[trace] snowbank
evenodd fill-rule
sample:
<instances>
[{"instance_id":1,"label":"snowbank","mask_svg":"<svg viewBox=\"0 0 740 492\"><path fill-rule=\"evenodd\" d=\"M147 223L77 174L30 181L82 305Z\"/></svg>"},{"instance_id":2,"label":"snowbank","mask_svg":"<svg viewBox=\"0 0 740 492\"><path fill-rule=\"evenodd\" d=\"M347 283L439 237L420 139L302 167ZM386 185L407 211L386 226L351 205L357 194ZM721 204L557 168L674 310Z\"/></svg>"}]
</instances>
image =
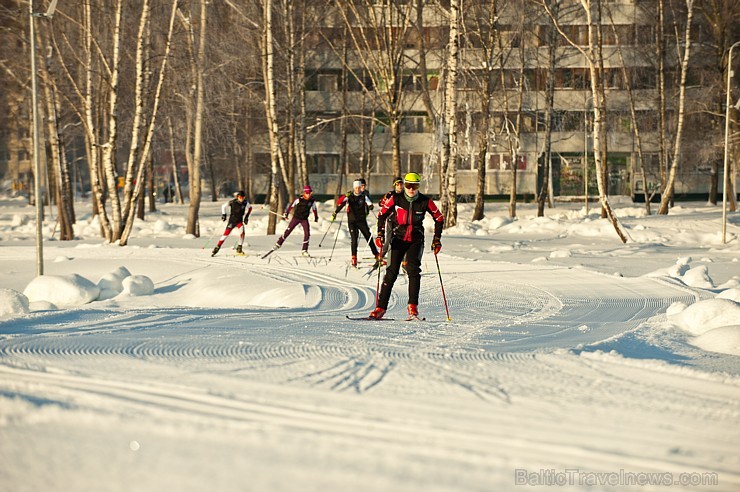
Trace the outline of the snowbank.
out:
<instances>
[{"instance_id":1,"label":"snowbank","mask_svg":"<svg viewBox=\"0 0 740 492\"><path fill-rule=\"evenodd\" d=\"M727 326L710 330L703 334L695 338L690 343L704 350L740 356L740 324L733 326Z\"/></svg>"},{"instance_id":2,"label":"snowbank","mask_svg":"<svg viewBox=\"0 0 740 492\"><path fill-rule=\"evenodd\" d=\"M129 270L122 266L101 277L97 284L101 291L98 299L103 300L112 298L120 294L124 289L123 284L123 280L132 275Z\"/></svg>"},{"instance_id":3,"label":"snowbank","mask_svg":"<svg viewBox=\"0 0 740 492\"><path fill-rule=\"evenodd\" d=\"M7 319L22 315L29 313L29 301L26 296L14 290L2 288L4 289L0 289L0 319Z\"/></svg>"},{"instance_id":4,"label":"snowbank","mask_svg":"<svg viewBox=\"0 0 740 492\"><path fill-rule=\"evenodd\" d=\"M692 304L682 311L668 315L668 320L675 325L684 330L696 336L701 335L712 329L727 326L735 325L740 318L740 304L731 300L725 299L709 299Z\"/></svg>"},{"instance_id":5,"label":"snowbank","mask_svg":"<svg viewBox=\"0 0 740 492\"><path fill-rule=\"evenodd\" d=\"M129 276L123 279L122 284L122 295L139 296L151 295L154 290L154 284L149 277L142 275L136 275L132 276Z\"/></svg>"},{"instance_id":6,"label":"snowbank","mask_svg":"<svg viewBox=\"0 0 740 492\"><path fill-rule=\"evenodd\" d=\"M740 356L740 325L737 324L740 319L740 303L730 299L722 298L718 298L701 301L685 308L679 304L675 304L667 311L667 317L670 322L687 332L695 336L688 341L692 344L704 350Z\"/></svg>"},{"instance_id":7,"label":"snowbank","mask_svg":"<svg viewBox=\"0 0 740 492\"><path fill-rule=\"evenodd\" d=\"M91 302L97 299L100 293L100 288L87 279L77 274L59 276L47 275L39 276L33 279L24 290L24 294L30 302L46 301L60 307L69 307L83 305Z\"/></svg>"}]
</instances>

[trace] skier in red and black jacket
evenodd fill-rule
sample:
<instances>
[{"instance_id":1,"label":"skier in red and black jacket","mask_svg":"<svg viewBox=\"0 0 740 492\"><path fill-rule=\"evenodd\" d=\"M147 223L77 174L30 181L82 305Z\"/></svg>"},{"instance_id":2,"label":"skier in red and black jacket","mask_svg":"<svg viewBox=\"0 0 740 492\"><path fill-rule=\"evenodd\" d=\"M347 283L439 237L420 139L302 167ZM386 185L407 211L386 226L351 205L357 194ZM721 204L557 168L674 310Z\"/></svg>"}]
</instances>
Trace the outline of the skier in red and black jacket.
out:
<instances>
[{"instance_id":1,"label":"skier in red and black jacket","mask_svg":"<svg viewBox=\"0 0 740 492\"><path fill-rule=\"evenodd\" d=\"M370 241L371 235L367 221L368 212L373 209L373 204L369 197L362 191L362 181L360 179L353 181L353 190L339 197L336 208L332 216L332 221L334 221L337 214L347 205L347 217L351 240L351 262L353 267L357 267L357 254L359 233L361 232L366 242L369 241L369 245L373 255L377 260L380 260L379 253L374 242Z\"/></svg>"},{"instance_id":2,"label":"skier in red and black jacket","mask_svg":"<svg viewBox=\"0 0 740 492\"><path fill-rule=\"evenodd\" d=\"M243 255L243 244L245 237L245 228L248 223L250 215L252 211L252 207L245 197L245 192L240 190L236 194L237 197L222 205L222 213L221 217L222 221L227 221L227 212L229 212L227 226L222 236L215 247L212 252L212 256L216 255L224 242L234 228L241 229L240 242L237 246L236 251L238 255Z\"/></svg>"},{"instance_id":3,"label":"skier in red and black jacket","mask_svg":"<svg viewBox=\"0 0 740 492\"><path fill-rule=\"evenodd\" d=\"M304 233L304 240L302 246L302 256L309 256L308 251L310 235L310 228L308 220L309 214L313 211L314 218L314 222L318 222L318 217L316 204L312 194L312 188L308 185L303 188L303 194L294 200L286 209L283 216L286 221L290 212L294 210L292 219L287 228L277 242L274 249L280 248L285 240L297 225L301 223Z\"/></svg>"},{"instance_id":4,"label":"skier in red and black jacket","mask_svg":"<svg viewBox=\"0 0 740 492\"><path fill-rule=\"evenodd\" d=\"M418 301L420 286L421 261L424 245L424 233L423 220L426 213L430 214L435 222L434 234L431 246L435 256L441 249L441 237L444 221L443 216L431 198L418 191L421 178L417 173L408 173L404 178L404 190L400 193L394 193L385 203L378 216L378 232L376 242L382 251L385 238L390 244L390 258L379 294L376 308L370 313L369 318L381 319L386 312L392 289L398 275L402 260L406 255L409 291L408 308L409 319L418 319ZM395 226L389 237L386 238L386 219L395 212Z\"/></svg>"}]
</instances>

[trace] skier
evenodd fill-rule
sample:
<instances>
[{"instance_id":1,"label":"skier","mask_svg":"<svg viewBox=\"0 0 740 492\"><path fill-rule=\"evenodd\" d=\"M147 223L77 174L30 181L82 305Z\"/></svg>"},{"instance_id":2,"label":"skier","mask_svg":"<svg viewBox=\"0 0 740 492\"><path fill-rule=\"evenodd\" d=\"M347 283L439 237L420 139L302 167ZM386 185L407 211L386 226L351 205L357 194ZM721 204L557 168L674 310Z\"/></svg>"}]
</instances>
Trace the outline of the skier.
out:
<instances>
[{"instance_id":1,"label":"skier","mask_svg":"<svg viewBox=\"0 0 740 492\"><path fill-rule=\"evenodd\" d=\"M377 306L368 316L372 319L381 319L386 312L392 289L398 275L402 259L406 256L408 260L407 268L409 289L408 310L409 320L419 319L418 302L420 287L421 259L423 254L424 240L423 219L426 213L430 214L435 222L434 235L430 246L435 255L441 250L441 237L444 219L441 213L430 197L419 192L420 175L412 172L405 175L403 192L393 194L385 203L378 216L378 231L376 242L381 251L384 243L386 220L391 213L395 212L396 226L388 240L390 244L390 259L378 298Z\"/></svg>"},{"instance_id":2,"label":"skier","mask_svg":"<svg viewBox=\"0 0 740 492\"><path fill-rule=\"evenodd\" d=\"M403 189L403 179L400 177L395 177L393 183L394 189L386 193L380 200L379 205L381 210L387 200L395 193L401 193Z\"/></svg>"},{"instance_id":3,"label":"skier","mask_svg":"<svg viewBox=\"0 0 740 492\"><path fill-rule=\"evenodd\" d=\"M351 238L351 263L353 267L357 267L357 254L359 233L361 232L365 240L369 242L369 246L376 261L380 261L381 258L376 247L375 243L368 240L372 237L367 222L367 218L368 210L372 210L373 206L372 202L362 190L362 182L358 179L353 182L353 190L348 192L344 195L340 196L335 210L332 215L332 221L335 221L337 214L347 205L348 225Z\"/></svg>"},{"instance_id":4,"label":"skier","mask_svg":"<svg viewBox=\"0 0 740 492\"><path fill-rule=\"evenodd\" d=\"M241 228L240 241L236 250L237 254L243 255L243 244L245 237L245 228L248 223L249 217L253 208L245 198L245 192L240 190L236 194L236 198L224 203L221 210L222 211L221 220L226 222L227 218L227 211L229 211L228 222L223 234L212 252L212 256L216 255L224 242L230 234L233 228Z\"/></svg>"},{"instance_id":5,"label":"skier","mask_svg":"<svg viewBox=\"0 0 740 492\"><path fill-rule=\"evenodd\" d=\"M318 217L316 204L312 194L312 188L306 184L303 190L303 194L294 200L286 209L283 215L283 219L287 220L291 210L294 210L292 218L287 228L274 246L273 250L280 248L285 240L297 225L301 223L304 233L304 240L302 246L302 256L310 256L308 252L310 233L310 226L308 220L310 212L313 211L314 217L314 222L318 222Z\"/></svg>"}]
</instances>

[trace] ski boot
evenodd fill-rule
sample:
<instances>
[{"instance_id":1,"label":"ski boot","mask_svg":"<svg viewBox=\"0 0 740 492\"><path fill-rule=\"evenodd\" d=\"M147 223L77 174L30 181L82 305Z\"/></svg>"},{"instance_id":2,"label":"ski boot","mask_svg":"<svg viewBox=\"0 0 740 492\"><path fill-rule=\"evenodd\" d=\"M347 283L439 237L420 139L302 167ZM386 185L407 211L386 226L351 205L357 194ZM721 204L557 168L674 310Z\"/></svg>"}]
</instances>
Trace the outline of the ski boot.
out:
<instances>
[{"instance_id":1,"label":"ski boot","mask_svg":"<svg viewBox=\"0 0 740 492\"><path fill-rule=\"evenodd\" d=\"M303 257L309 258L311 257L308 251L306 250L302 250L301 255Z\"/></svg>"},{"instance_id":2,"label":"ski boot","mask_svg":"<svg viewBox=\"0 0 740 492\"><path fill-rule=\"evenodd\" d=\"M407 321L416 320L420 320L419 316L418 307L416 304L409 304L407 309L408 315Z\"/></svg>"},{"instance_id":3,"label":"ski boot","mask_svg":"<svg viewBox=\"0 0 740 492\"><path fill-rule=\"evenodd\" d=\"M351 258L351 263L352 267L357 268L357 256L355 255L354 254Z\"/></svg>"},{"instance_id":4,"label":"ski boot","mask_svg":"<svg viewBox=\"0 0 740 492\"><path fill-rule=\"evenodd\" d=\"M240 244L241 245L237 245L236 250L236 254L239 255L244 256L245 254L243 251L242 245Z\"/></svg>"},{"instance_id":5,"label":"ski boot","mask_svg":"<svg viewBox=\"0 0 740 492\"><path fill-rule=\"evenodd\" d=\"M216 245L218 246L215 246L212 252L212 257L216 255L220 249L220 246Z\"/></svg>"},{"instance_id":6,"label":"ski boot","mask_svg":"<svg viewBox=\"0 0 740 492\"><path fill-rule=\"evenodd\" d=\"M373 319L382 319L385 313L386 313L386 309L380 308L381 307L376 307L368 316L368 318Z\"/></svg>"}]
</instances>

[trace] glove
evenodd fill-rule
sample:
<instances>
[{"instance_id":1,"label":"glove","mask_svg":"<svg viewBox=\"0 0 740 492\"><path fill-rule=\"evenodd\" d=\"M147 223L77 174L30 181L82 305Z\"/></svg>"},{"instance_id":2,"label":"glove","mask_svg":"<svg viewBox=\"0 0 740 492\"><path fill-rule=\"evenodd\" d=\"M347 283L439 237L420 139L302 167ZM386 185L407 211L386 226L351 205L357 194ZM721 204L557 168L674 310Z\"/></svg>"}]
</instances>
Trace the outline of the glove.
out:
<instances>
[{"instance_id":1,"label":"glove","mask_svg":"<svg viewBox=\"0 0 740 492\"><path fill-rule=\"evenodd\" d=\"M246 218L245 219L243 222L244 226L248 225L249 220L250 219Z\"/></svg>"},{"instance_id":2,"label":"glove","mask_svg":"<svg viewBox=\"0 0 740 492\"><path fill-rule=\"evenodd\" d=\"M374 209L374 205L372 204L368 206L369 211L370 210L373 210Z\"/></svg>"},{"instance_id":3,"label":"glove","mask_svg":"<svg viewBox=\"0 0 740 492\"><path fill-rule=\"evenodd\" d=\"M380 251L382 251L384 242L384 240L383 236L379 235L378 235L375 240L375 243L377 247Z\"/></svg>"},{"instance_id":4,"label":"glove","mask_svg":"<svg viewBox=\"0 0 740 492\"><path fill-rule=\"evenodd\" d=\"M288 220L288 214L283 214L282 218L284 219L282 220Z\"/></svg>"},{"instance_id":5,"label":"glove","mask_svg":"<svg viewBox=\"0 0 740 492\"><path fill-rule=\"evenodd\" d=\"M221 220L224 221L226 221L227 216L226 214L222 214L221 216Z\"/></svg>"},{"instance_id":6,"label":"glove","mask_svg":"<svg viewBox=\"0 0 740 492\"><path fill-rule=\"evenodd\" d=\"M314 220L314 222L318 222L319 219L317 215Z\"/></svg>"},{"instance_id":7,"label":"glove","mask_svg":"<svg viewBox=\"0 0 740 492\"><path fill-rule=\"evenodd\" d=\"M335 212L333 213L332 213L331 217L331 221L334 222L336 218L336 212Z\"/></svg>"},{"instance_id":8,"label":"glove","mask_svg":"<svg viewBox=\"0 0 740 492\"><path fill-rule=\"evenodd\" d=\"M440 238L438 237L434 237L432 242L431 244L431 248L435 255L437 255L440 251L442 247Z\"/></svg>"}]
</instances>

